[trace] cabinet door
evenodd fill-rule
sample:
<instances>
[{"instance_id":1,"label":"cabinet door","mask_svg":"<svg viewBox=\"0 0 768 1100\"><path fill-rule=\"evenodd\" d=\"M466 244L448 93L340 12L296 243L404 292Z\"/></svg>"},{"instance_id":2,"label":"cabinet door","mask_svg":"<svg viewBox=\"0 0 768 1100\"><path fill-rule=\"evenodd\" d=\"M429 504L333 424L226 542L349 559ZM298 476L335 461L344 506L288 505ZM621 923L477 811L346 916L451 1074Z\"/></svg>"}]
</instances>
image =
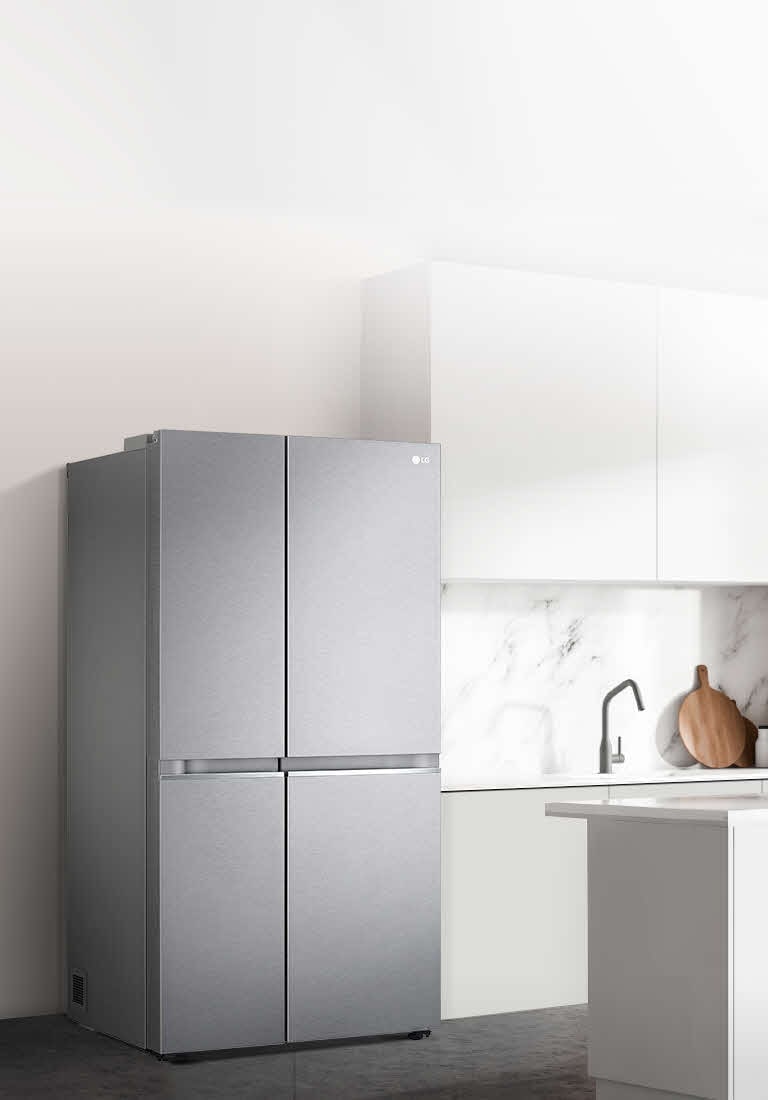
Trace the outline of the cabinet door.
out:
<instances>
[{"instance_id":1,"label":"cabinet door","mask_svg":"<svg viewBox=\"0 0 768 1100\"><path fill-rule=\"evenodd\" d=\"M440 1019L440 786L437 772L392 772L297 774L289 776L288 851L288 1041L306 1041L375 1034L398 1033L434 1027Z\"/></svg>"},{"instance_id":2,"label":"cabinet door","mask_svg":"<svg viewBox=\"0 0 768 1100\"><path fill-rule=\"evenodd\" d=\"M438 753L440 749L440 679L439 448L433 445L290 437L288 447L288 661L288 756L311 756Z\"/></svg>"},{"instance_id":3,"label":"cabinet door","mask_svg":"<svg viewBox=\"0 0 768 1100\"><path fill-rule=\"evenodd\" d=\"M660 299L659 375L660 537L660 579L714 582L765 582L768 577L768 523L763 505L768 452L768 301L744 297L663 289Z\"/></svg>"},{"instance_id":4,"label":"cabinet door","mask_svg":"<svg viewBox=\"0 0 768 1100\"><path fill-rule=\"evenodd\" d=\"M276 757L284 754L284 651L285 437L189 432L162 432L160 490L160 755L167 759Z\"/></svg>"},{"instance_id":5,"label":"cabinet door","mask_svg":"<svg viewBox=\"0 0 768 1100\"><path fill-rule=\"evenodd\" d=\"M569 801L605 798L605 787L561 790L517 790L444 793L443 797L443 1018L455 1018L583 1003L587 1001L587 823L545 817L545 803L567 796Z\"/></svg>"},{"instance_id":6,"label":"cabinet door","mask_svg":"<svg viewBox=\"0 0 768 1100\"><path fill-rule=\"evenodd\" d=\"M442 443L444 486L443 575L448 578L602 580L650 580L656 577L656 290L576 278L440 264L432 266L431 438Z\"/></svg>"},{"instance_id":7,"label":"cabinet door","mask_svg":"<svg viewBox=\"0 0 768 1100\"><path fill-rule=\"evenodd\" d=\"M161 778L160 928L162 1052L170 1053L276 1044L285 1041L284 942L285 913L284 894L285 778L277 772L262 776L233 773L217 775L207 774Z\"/></svg>"}]
</instances>

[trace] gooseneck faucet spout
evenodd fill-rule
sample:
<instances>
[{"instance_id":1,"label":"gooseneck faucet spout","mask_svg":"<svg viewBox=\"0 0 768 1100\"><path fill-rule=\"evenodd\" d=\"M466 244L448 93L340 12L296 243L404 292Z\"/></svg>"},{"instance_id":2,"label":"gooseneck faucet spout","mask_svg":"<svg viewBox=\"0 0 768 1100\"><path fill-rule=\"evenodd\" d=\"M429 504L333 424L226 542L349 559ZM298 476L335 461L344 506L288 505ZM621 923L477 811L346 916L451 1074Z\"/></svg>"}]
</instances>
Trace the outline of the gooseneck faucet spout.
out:
<instances>
[{"instance_id":1,"label":"gooseneck faucet spout","mask_svg":"<svg viewBox=\"0 0 768 1100\"><path fill-rule=\"evenodd\" d=\"M602 708L602 734L600 746L600 774L611 774L613 763L623 763L625 759L621 749L621 737L618 738L618 752L613 754L608 729L608 707L612 699L628 687L632 687L638 710L642 711L645 709L638 686L634 679L626 679L608 692L603 699Z\"/></svg>"}]
</instances>

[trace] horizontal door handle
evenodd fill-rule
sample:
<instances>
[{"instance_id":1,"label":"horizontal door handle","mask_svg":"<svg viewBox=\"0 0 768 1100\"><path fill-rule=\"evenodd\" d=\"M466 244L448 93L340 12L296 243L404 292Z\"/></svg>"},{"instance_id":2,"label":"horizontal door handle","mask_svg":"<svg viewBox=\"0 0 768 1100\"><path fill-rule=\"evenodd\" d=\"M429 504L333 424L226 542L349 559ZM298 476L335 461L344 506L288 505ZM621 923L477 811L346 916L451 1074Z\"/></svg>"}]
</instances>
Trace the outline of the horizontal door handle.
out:
<instances>
[{"instance_id":1,"label":"horizontal door handle","mask_svg":"<svg viewBox=\"0 0 768 1100\"><path fill-rule=\"evenodd\" d=\"M224 772L193 772L165 773L160 775L161 781L178 780L188 781L193 780L230 779L248 779L263 778L280 779L286 774L278 771L255 772L241 771L226 771Z\"/></svg>"},{"instance_id":2,"label":"horizontal door handle","mask_svg":"<svg viewBox=\"0 0 768 1100\"><path fill-rule=\"evenodd\" d=\"M279 774L278 758L265 757L261 758L200 758L160 759L159 764L160 777L214 774L257 774L262 775Z\"/></svg>"},{"instance_id":3,"label":"horizontal door handle","mask_svg":"<svg viewBox=\"0 0 768 1100\"><path fill-rule=\"evenodd\" d=\"M339 776L390 775L419 774L439 774L441 769L434 767L417 768L381 768L359 769L333 769L288 771L284 773L294 778L304 776Z\"/></svg>"}]
</instances>

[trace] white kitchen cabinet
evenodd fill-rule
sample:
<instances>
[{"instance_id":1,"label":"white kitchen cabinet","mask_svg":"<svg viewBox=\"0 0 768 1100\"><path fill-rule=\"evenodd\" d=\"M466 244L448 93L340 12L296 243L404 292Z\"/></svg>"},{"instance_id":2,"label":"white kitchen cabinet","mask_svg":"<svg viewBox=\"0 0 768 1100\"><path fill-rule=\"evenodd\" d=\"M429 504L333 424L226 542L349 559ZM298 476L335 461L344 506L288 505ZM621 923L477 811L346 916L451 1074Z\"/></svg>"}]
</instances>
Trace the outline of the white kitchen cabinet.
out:
<instances>
[{"instance_id":1,"label":"white kitchen cabinet","mask_svg":"<svg viewBox=\"0 0 768 1100\"><path fill-rule=\"evenodd\" d=\"M763 504L768 456L768 300L740 296L665 289L659 292L659 569L660 580L752 583L768 581L768 514Z\"/></svg>"},{"instance_id":2,"label":"white kitchen cabinet","mask_svg":"<svg viewBox=\"0 0 768 1100\"><path fill-rule=\"evenodd\" d=\"M370 437L438 441L443 447L443 576L454 579L654 580L656 573L656 289L588 279L436 262L370 280L364 286L361 397L362 434Z\"/></svg>"},{"instance_id":3,"label":"white kitchen cabinet","mask_svg":"<svg viewBox=\"0 0 768 1100\"><path fill-rule=\"evenodd\" d=\"M587 1001L587 865L586 828L544 817L544 804L560 796L557 790L548 789L444 793L443 798L443 1018L452 1018L581 1003ZM569 788L561 793L568 801L606 797L605 788Z\"/></svg>"}]
</instances>

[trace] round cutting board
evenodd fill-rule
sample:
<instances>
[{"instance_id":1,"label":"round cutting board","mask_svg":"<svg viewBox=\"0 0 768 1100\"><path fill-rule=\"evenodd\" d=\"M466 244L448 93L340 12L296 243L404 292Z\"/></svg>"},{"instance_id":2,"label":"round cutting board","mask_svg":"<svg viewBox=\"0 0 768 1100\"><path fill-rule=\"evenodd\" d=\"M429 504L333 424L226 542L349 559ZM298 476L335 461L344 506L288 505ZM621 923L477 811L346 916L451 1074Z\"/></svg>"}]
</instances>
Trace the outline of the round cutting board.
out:
<instances>
[{"instance_id":1,"label":"round cutting board","mask_svg":"<svg viewBox=\"0 0 768 1100\"><path fill-rule=\"evenodd\" d=\"M755 767L755 748L758 732L757 726L744 715L743 720L746 736L745 747L741 754L735 762L736 766L743 767Z\"/></svg>"},{"instance_id":2,"label":"round cutting board","mask_svg":"<svg viewBox=\"0 0 768 1100\"><path fill-rule=\"evenodd\" d=\"M746 740L744 721L734 702L723 693L710 687L706 666L700 665L697 669L700 687L689 694L681 705L679 716L679 732L685 747L700 763L713 768L726 768L733 764L744 751Z\"/></svg>"}]
</instances>

